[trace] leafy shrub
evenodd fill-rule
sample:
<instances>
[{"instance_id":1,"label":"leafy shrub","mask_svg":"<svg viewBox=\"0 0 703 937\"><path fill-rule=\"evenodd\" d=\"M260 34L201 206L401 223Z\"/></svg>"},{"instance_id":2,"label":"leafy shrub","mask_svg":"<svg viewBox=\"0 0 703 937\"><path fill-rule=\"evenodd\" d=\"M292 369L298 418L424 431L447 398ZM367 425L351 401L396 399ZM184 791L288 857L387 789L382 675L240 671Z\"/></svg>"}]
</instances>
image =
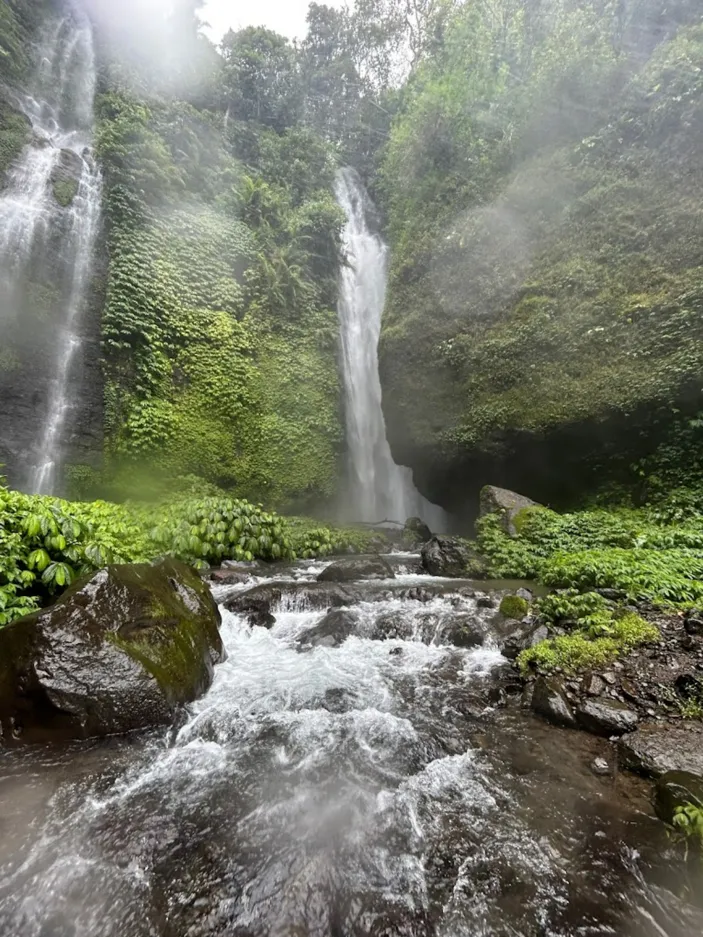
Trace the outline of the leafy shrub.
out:
<instances>
[{"instance_id":1,"label":"leafy shrub","mask_svg":"<svg viewBox=\"0 0 703 937\"><path fill-rule=\"evenodd\" d=\"M699 804L694 804L689 802L676 808L674 813L673 824L677 831L679 831L685 839L688 845L690 843L699 850L703 850L703 807Z\"/></svg>"}]
</instances>

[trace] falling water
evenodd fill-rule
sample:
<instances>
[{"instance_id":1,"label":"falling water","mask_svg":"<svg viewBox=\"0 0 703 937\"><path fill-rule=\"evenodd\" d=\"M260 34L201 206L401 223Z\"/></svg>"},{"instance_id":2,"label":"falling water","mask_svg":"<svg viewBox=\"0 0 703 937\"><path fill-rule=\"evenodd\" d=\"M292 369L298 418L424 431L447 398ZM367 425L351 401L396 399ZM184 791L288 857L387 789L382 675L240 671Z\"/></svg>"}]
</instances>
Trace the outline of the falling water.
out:
<instances>
[{"instance_id":1,"label":"falling water","mask_svg":"<svg viewBox=\"0 0 703 937\"><path fill-rule=\"evenodd\" d=\"M32 139L8 177L8 186L0 198L0 324L8 347L24 350L25 369L38 377L24 377L27 384L41 386L37 372L46 366L52 375L45 393L30 406L23 400L21 412L5 414L16 422L33 421L26 431L24 450L18 460L24 463L24 485L36 493L53 493L69 415L74 405L71 383L72 370L81 344L78 329L91 274L93 252L99 223L101 178L91 152L96 67L90 22L76 9L48 30L38 49L38 65L30 93L18 96L15 104L31 123ZM56 184L71 185L77 186L70 204L62 207L55 194ZM35 361L32 354L41 344L50 348L49 356ZM37 318L38 296L43 298L44 313Z\"/></svg>"},{"instance_id":2,"label":"falling water","mask_svg":"<svg viewBox=\"0 0 703 937\"><path fill-rule=\"evenodd\" d=\"M433 529L443 529L444 511L424 499L414 486L411 470L395 464L386 435L378 361L378 344L386 292L388 248L370 226L375 214L375 209L357 173L349 167L340 171L336 183L337 198L347 217L343 238L348 262L341 274L339 310L349 466L350 504L354 519L366 522L386 520L402 521L411 516L421 516Z\"/></svg>"}]
</instances>

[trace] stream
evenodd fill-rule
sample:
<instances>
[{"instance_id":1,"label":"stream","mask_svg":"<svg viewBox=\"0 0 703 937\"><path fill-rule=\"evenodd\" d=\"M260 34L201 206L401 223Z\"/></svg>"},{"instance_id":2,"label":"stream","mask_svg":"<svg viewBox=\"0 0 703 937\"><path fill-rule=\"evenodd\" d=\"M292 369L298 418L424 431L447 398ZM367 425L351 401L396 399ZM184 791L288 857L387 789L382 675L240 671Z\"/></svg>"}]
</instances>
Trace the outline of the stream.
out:
<instances>
[{"instance_id":1,"label":"stream","mask_svg":"<svg viewBox=\"0 0 703 937\"><path fill-rule=\"evenodd\" d=\"M594 756L612 757L608 741L548 726L527 714L510 691L509 668L490 638L491 614L465 586L449 581L431 596L420 592L432 579L417 574L415 556L392 556L398 577L386 589L357 582L356 631L339 647L302 648L296 639L325 614L292 585L314 580L326 563L303 562L236 587L215 586L218 601L274 577L281 593L272 630L249 626L244 616L223 610L222 634L228 654L210 690L173 729L58 748L29 748L0 752L0 934L15 937L468 937L587 937L692 937L703 932L703 914L680 897L685 875L671 857L665 828L651 817L648 784L632 776L596 777L589 768ZM489 629L483 646L466 651L447 644L445 624L458 614L472 615Z\"/></svg>"}]
</instances>

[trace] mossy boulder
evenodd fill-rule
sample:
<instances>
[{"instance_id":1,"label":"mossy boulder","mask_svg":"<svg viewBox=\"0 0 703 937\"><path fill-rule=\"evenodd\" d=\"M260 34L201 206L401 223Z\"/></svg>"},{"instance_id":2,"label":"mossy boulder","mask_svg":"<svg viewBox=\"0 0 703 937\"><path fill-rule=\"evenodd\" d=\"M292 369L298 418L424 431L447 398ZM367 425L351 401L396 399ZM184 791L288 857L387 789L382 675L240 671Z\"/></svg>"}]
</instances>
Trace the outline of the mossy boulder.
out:
<instances>
[{"instance_id":1,"label":"mossy boulder","mask_svg":"<svg viewBox=\"0 0 703 937\"><path fill-rule=\"evenodd\" d=\"M52 190L55 199L61 207L67 208L72 204L78 192L80 180L83 168L83 161L78 154L70 150L64 149L60 154L58 162L51 175Z\"/></svg>"},{"instance_id":2,"label":"mossy boulder","mask_svg":"<svg viewBox=\"0 0 703 937\"><path fill-rule=\"evenodd\" d=\"M494 486L488 485L483 488L480 493L480 499L479 518L493 513L500 518L501 524L506 533L514 537L519 535L522 526L532 510L542 510L542 506L529 498L515 492Z\"/></svg>"},{"instance_id":3,"label":"mossy boulder","mask_svg":"<svg viewBox=\"0 0 703 937\"><path fill-rule=\"evenodd\" d=\"M506 618L520 620L528 614L529 608L529 604L526 599L517 595L505 595L500 604L499 610Z\"/></svg>"},{"instance_id":4,"label":"mossy boulder","mask_svg":"<svg viewBox=\"0 0 703 937\"><path fill-rule=\"evenodd\" d=\"M220 613L206 585L190 567L169 558L154 565L113 565L75 583L56 604L0 630L0 725L4 739L56 739L100 737L170 723L179 707L203 694L212 682L214 665L225 657L219 631Z\"/></svg>"}]
</instances>

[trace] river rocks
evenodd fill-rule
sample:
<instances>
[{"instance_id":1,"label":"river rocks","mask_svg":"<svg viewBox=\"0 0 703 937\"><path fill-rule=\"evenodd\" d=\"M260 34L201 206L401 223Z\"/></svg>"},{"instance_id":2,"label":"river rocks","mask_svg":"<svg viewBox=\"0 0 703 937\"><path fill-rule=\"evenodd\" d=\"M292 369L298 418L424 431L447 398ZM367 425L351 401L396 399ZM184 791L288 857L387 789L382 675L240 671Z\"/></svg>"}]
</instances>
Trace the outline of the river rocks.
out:
<instances>
[{"instance_id":1,"label":"river rocks","mask_svg":"<svg viewBox=\"0 0 703 937\"><path fill-rule=\"evenodd\" d=\"M638 716L625 704L615 700L600 698L584 700L576 710L576 719L580 727L591 733L608 737L622 735L635 730L638 723Z\"/></svg>"},{"instance_id":2,"label":"river rocks","mask_svg":"<svg viewBox=\"0 0 703 937\"><path fill-rule=\"evenodd\" d=\"M660 819L667 823L672 825L677 808L691 804L703 809L703 777L689 772L681 771L672 771L663 775L658 779L655 790L654 801L655 810Z\"/></svg>"},{"instance_id":3,"label":"river rocks","mask_svg":"<svg viewBox=\"0 0 703 937\"><path fill-rule=\"evenodd\" d=\"M432 538L432 532L427 524L418 517L412 517L406 521L403 533L403 542L411 547L415 547L425 543Z\"/></svg>"},{"instance_id":4,"label":"river rocks","mask_svg":"<svg viewBox=\"0 0 703 937\"><path fill-rule=\"evenodd\" d=\"M243 571L239 571L235 569L222 568L210 570L207 574L207 578L215 585L238 585L248 583L251 579L250 574Z\"/></svg>"},{"instance_id":5,"label":"river rocks","mask_svg":"<svg viewBox=\"0 0 703 937\"><path fill-rule=\"evenodd\" d=\"M606 759L600 757L595 758L591 764L591 771L597 776L605 777L611 775L611 769Z\"/></svg>"},{"instance_id":6,"label":"river rocks","mask_svg":"<svg viewBox=\"0 0 703 937\"><path fill-rule=\"evenodd\" d=\"M352 557L335 562L322 571L317 578L317 582L350 582L379 579L383 580L395 578L395 574L386 560L381 555Z\"/></svg>"},{"instance_id":7,"label":"river rocks","mask_svg":"<svg viewBox=\"0 0 703 937\"><path fill-rule=\"evenodd\" d=\"M314 647L338 647L354 632L359 620L358 614L347 609L337 608L331 610L315 625L301 634L298 638L299 649L306 649Z\"/></svg>"},{"instance_id":8,"label":"river rocks","mask_svg":"<svg viewBox=\"0 0 703 937\"><path fill-rule=\"evenodd\" d=\"M684 627L687 634L691 636L703 636L703 610L695 609L690 611L685 615Z\"/></svg>"},{"instance_id":9,"label":"river rocks","mask_svg":"<svg viewBox=\"0 0 703 937\"><path fill-rule=\"evenodd\" d=\"M422 547L422 561L423 569L431 575L452 578L480 578L485 575L485 564L470 548L465 542L457 538L434 537Z\"/></svg>"},{"instance_id":10,"label":"river rocks","mask_svg":"<svg viewBox=\"0 0 703 937\"><path fill-rule=\"evenodd\" d=\"M699 724L688 723L681 725L665 725L653 724L645 725L618 742L618 755L621 766L630 770L655 778L672 771L684 771L703 776L703 727Z\"/></svg>"},{"instance_id":11,"label":"river rocks","mask_svg":"<svg viewBox=\"0 0 703 937\"><path fill-rule=\"evenodd\" d=\"M201 696L211 685L214 664L225 658L218 629L220 614L205 584L191 568L171 559L155 565L111 566L74 584L54 606L18 621L0 631L0 721L5 737L44 738L84 738L114 734L171 722L178 707Z\"/></svg>"},{"instance_id":12,"label":"river rocks","mask_svg":"<svg viewBox=\"0 0 703 937\"><path fill-rule=\"evenodd\" d=\"M541 676L535 682L532 694L531 705L533 711L548 721L556 725L568 727L576 727L576 721L562 685L558 679Z\"/></svg>"},{"instance_id":13,"label":"river rocks","mask_svg":"<svg viewBox=\"0 0 703 937\"><path fill-rule=\"evenodd\" d=\"M502 526L512 537L517 535L515 524L516 515L525 508L542 506L528 498L512 491L492 486L485 486L480 492L479 518L494 513L500 517Z\"/></svg>"}]
</instances>

